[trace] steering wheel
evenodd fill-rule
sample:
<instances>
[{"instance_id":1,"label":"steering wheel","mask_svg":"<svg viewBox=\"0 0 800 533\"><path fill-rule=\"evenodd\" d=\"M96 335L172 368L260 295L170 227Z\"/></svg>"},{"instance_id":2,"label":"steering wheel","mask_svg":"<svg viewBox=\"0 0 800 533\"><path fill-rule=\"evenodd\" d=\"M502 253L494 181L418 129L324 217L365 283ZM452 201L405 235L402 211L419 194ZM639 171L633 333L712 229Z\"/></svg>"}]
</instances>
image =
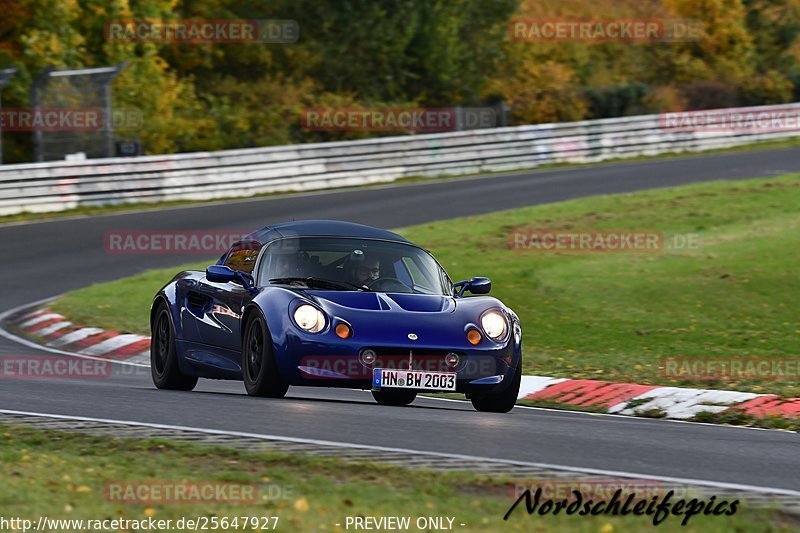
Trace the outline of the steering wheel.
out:
<instances>
[{"instance_id":1,"label":"steering wheel","mask_svg":"<svg viewBox=\"0 0 800 533\"><path fill-rule=\"evenodd\" d=\"M379 278L367 284L367 287L373 290L378 289L387 292L392 292L409 293L413 292L413 289L409 287L398 278L390 277L382 277L384 278ZM398 289L391 289L392 286Z\"/></svg>"}]
</instances>

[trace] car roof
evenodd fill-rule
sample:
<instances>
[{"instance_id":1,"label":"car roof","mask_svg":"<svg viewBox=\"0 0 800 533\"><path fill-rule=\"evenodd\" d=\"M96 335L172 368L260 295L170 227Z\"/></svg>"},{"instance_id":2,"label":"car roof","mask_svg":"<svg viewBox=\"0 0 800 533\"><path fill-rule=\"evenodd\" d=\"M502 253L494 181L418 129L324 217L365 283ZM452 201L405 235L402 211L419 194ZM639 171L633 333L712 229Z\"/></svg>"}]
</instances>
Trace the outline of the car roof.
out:
<instances>
[{"instance_id":1,"label":"car roof","mask_svg":"<svg viewBox=\"0 0 800 533\"><path fill-rule=\"evenodd\" d=\"M247 238L259 241L263 244L282 238L287 237L324 236L362 238L386 240L407 243L411 243L407 239L391 231L351 222L332 220L302 220L269 225L248 235Z\"/></svg>"}]
</instances>

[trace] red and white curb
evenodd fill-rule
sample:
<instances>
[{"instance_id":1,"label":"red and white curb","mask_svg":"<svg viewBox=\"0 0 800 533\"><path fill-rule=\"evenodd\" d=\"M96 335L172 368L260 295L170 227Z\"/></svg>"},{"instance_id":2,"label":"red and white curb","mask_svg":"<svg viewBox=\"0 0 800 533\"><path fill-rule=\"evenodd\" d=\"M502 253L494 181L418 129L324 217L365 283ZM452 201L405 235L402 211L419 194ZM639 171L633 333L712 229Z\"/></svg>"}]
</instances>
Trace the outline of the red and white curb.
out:
<instances>
[{"instance_id":1,"label":"red and white curb","mask_svg":"<svg viewBox=\"0 0 800 533\"><path fill-rule=\"evenodd\" d=\"M45 308L41 308L34 311L11 317L9 323L18 330L33 337L46 346L77 354L141 364L149 364L150 352L149 353L150 337L139 335L110 332L100 328L83 326L74 324L66 318Z\"/></svg>"},{"instance_id":2,"label":"red and white curb","mask_svg":"<svg viewBox=\"0 0 800 533\"><path fill-rule=\"evenodd\" d=\"M594 380L523 376L519 399L542 400L566 406L601 409L606 412L627 415L640 415L659 410L665 418L680 419L690 419L700 413L718 413L734 408L748 414L761 418L772 415L788 418L800 418L800 398L785 399L773 394L760 394L744 392L685 388L608 382Z\"/></svg>"},{"instance_id":3,"label":"red and white curb","mask_svg":"<svg viewBox=\"0 0 800 533\"><path fill-rule=\"evenodd\" d=\"M761 418L771 415L800 419L800 399L785 399L773 394L759 394L746 392L672 387L609 382L594 380L530 376L523 376L519 395L519 399L544 401L569 407L598 409L610 413L635 416L651 413L656 410L666 418L677 419L690 419L700 413L719 413L733 408ZM77 354L148 365L150 337L110 332L99 328L76 325L63 316L46 308L40 308L33 311L28 310L9 318L9 324L49 347Z\"/></svg>"}]
</instances>

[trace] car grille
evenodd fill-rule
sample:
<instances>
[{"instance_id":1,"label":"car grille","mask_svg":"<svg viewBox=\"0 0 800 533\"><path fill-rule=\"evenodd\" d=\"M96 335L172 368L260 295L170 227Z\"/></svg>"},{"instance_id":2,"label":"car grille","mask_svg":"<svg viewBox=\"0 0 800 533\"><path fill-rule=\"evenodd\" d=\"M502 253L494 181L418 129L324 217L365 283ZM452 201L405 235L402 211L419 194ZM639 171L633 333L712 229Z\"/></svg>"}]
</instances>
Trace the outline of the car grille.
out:
<instances>
[{"instance_id":1,"label":"car grille","mask_svg":"<svg viewBox=\"0 0 800 533\"><path fill-rule=\"evenodd\" d=\"M377 358L372 368L409 369L409 359L414 370L424 370L434 372L451 372L460 368L464 363L465 358L463 352L431 349L414 349L390 347L364 347L375 351ZM458 354L460 361L456 367L449 366L445 361L445 356L450 353Z\"/></svg>"}]
</instances>

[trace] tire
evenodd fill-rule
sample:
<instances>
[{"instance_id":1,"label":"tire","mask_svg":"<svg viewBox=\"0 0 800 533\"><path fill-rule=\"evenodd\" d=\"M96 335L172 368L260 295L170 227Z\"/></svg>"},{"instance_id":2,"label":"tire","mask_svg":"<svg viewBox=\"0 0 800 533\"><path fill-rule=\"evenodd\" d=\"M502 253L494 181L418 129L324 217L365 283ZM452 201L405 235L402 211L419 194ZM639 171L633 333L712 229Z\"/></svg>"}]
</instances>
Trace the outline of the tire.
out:
<instances>
[{"instance_id":1,"label":"tire","mask_svg":"<svg viewBox=\"0 0 800 533\"><path fill-rule=\"evenodd\" d=\"M471 402L476 410L482 412L505 413L509 412L515 406L519 392L521 381L521 359L518 364L510 385L504 390L498 393L488 393L481 395L472 397Z\"/></svg>"},{"instance_id":2,"label":"tire","mask_svg":"<svg viewBox=\"0 0 800 533\"><path fill-rule=\"evenodd\" d=\"M157 307L151 326L150 364L152 380L158 389L190 391L195 388L198 378L194 376L189 376L182 374L179 368L175 340L175 331L167 305L162 302Z\"/></svg>"},{"instance_id":3,"label":"tire","mask_svg":"<svg viewBox=\"0 0 800 533\"><path fill-rule=\"evenodd\" d=\"M264 397L281 398L285 396L289 386L280 375L267 325L262 315L256 311L248 320L242 345L242 373L247 395Z\"/></svg>"},{"instance_id":4,"label":"tire","mask_svg":"<svg viewBox=\"0 0 800 533\"><path fill-rule=\"evenodd\" d=\"M381 405L394 406L405 406L411 404L415 399L418 392L411 390L396 389L398 390L390 390L372 391L372 394L377 403Z\"/></svg>"}]
</instances>

